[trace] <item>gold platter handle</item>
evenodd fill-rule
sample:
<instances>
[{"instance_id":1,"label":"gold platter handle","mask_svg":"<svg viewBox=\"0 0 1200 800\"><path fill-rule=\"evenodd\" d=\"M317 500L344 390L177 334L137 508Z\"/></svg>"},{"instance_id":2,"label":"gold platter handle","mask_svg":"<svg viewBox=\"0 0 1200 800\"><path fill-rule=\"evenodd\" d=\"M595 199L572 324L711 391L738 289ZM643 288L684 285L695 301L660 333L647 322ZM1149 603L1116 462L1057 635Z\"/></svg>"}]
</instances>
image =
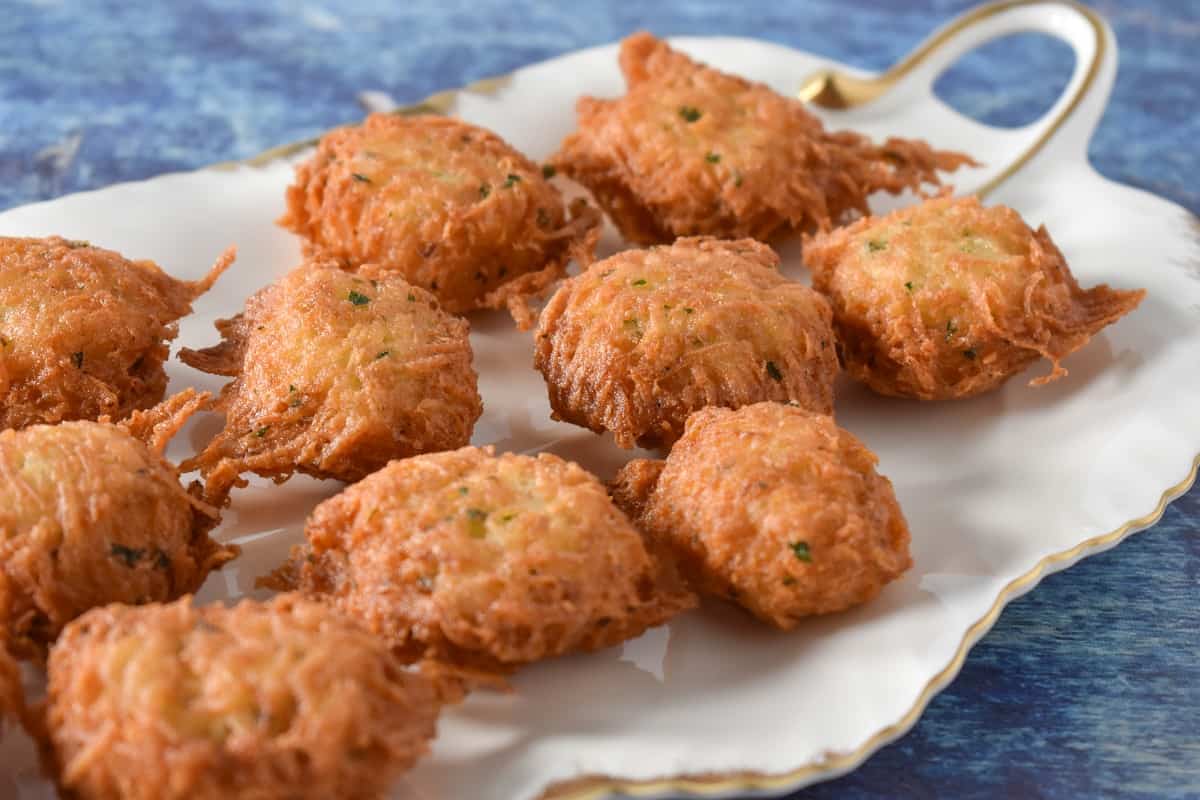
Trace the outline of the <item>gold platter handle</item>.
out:
<instances>
[{"instance_id":1,"label":"gold platter handle","mask_svg":"<svg viewBox=\"0 0 1200 800\"><path fill-rule=\"evenodd\" d=\"M1019 32L1042 32L1063 40L1075 50L1075 67L1066 87L1051 109L1040 119L1013 132L1022 139L1015 156L1003 164L990 164L997 172L973 190L975 194L985 197L1031 161L1053 139L1061 140L1064 147L1082 149L1084 159L1088 140L1105 106L1116 71L1115 37L1105 21L1095 11L1073 0L1000 0L973 8L938 29L902 60L878 76L864 76L826 69L806 78L798 92L799 99L832 110L847 109L866 104L903 85L917 86L931 94L935 79L966 53L995 38Z\"/></svg>"}]
</instances>

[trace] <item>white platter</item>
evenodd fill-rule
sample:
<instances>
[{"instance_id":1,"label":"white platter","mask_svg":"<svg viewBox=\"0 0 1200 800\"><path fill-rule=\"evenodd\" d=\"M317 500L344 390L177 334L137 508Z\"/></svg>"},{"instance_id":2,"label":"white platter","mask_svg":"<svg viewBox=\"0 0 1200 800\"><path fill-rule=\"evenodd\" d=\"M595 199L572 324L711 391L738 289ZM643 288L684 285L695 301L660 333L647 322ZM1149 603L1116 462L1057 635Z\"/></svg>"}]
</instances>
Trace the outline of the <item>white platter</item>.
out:
<instances>
[{"instance_id":1,"label":"white platter","mask_svg":"<svg viewBox=\"0 0 1200 800\"><path fill-rule=\"evenodd\" d=\"M1185 490L1195 475L1200 434L1200 252L1194 218L1171 203L1103 179L1086 163L1086 143L1106 101L1117 63L1112 33L1062 4L1040 3L1003 10L947 41L878 100L850 112L821 112L831 126L924 138L941 147L967 150L988 166L955 176L963 192L982 186L1047 133L1059 111L1068 118L1036 156L988 197L1048 226L1081 282L1147 287L1143 306L1066 361L1070 377L1036 390L1019 377L999 391L967 402L921 404L880 399L848 383L838 385L838 420L878 452L912 526L915 568L867 608L807 623L787 636L764 629L731 608L712 603L617 649L533 666L517 676L513 694L479 693L444 716L433 754L399 784L395 797L500 800L543 796L598 797L614 790L652 796L775 794L847 771L912 725L933 694L953 678L970 646L991 626L1003 606L1041 578L1154 522L1168 500ZM228 243L239 245L239 262L182 323L177 348L215 343L214 319L235 314L247 296L300 261L294 237L275 226L292 167L280 159L263 166L169 175L0 213L0 235L68 235L156 261L178 277L197 278ZM957 56L992 36L1023 29L1050 31L1076 47L1077 69L1065 96L1045 120L1015 131L989 128L958 115L931 94L932 80ZM485 407L474 441L516 451L552 450L608 478L630 454L579 428L552 422L541 377L531 369L531 340L499 313L474 317L472 337ZM574 100L581 93L612 97L624 91L612 45L522 69L492 93L456 93L452 112L495 130L536 159L548 155L574 126ZM299 538L307 511L340 486L298 478L280 488L258 480L237 496L216 536L244 544L245 555L207 583L200 599L213 602L252 593L253 579L275 567ZM793 93L813 70L838 66L779 45L731 38L685 38L674 43L704 61ZM0 746L0 795L30 800L54 796L37 775L29 742L10 734ZM169 454L179 459L214 432L220 420L209 416L176 439ZM216 391L221 382L172 360L171 392L189 385ZM804 281L796 246L783 247L786 273ZM610 229L602 245L607 253L622 246Z\"/></svg>"}]
</instances>

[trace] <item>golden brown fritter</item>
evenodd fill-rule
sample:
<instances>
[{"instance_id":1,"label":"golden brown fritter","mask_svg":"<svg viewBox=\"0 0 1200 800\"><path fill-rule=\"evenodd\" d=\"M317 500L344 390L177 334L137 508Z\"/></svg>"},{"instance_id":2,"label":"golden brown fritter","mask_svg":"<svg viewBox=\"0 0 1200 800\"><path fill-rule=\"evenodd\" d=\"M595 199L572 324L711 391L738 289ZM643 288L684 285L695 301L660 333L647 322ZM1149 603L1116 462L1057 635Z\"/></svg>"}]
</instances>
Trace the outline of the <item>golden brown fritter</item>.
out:
<instances>
[{"instance_id":1,"label":"golden brown fritter","mask_svg":"<svg viewBox=\"0 0 1200 800\"><path fill-rule=\"evenodd\" d=\"M352 482L384 466L391 459L467 445L482 410L466 322L442 311L432 295L394 275L373 281L341 271L331 263L306 263L250 298L242 315L216 323L224 339L220 344L202 351L182 350L180 359L209 373L237 376L223 389L217 407L226 414L225 428L185 469L201 467L209 481L209 497L218 503L240 472L250 471L282 481L295 471Z\"/></svg>"},{"instance_id":2,"label":"golden brown fritter","mask_svg":"<svg viewBox=\"0 0 1200 800\"><path fill-rule=\"evenodd\" d=\"M129 261L117 253L82 242L57 238L0 238L0 429L80 419L124 418L134 410L147 408L162 400L167 382L162 365L168 354L168 342L177 335L176 320L191 312L191 302L208 289L234 259L233 248L224 253L203 280L190 282L173 279L151 261Z\"/></svg>"},{"instance_id":3,"label":"golden brown fritter","mask_svg":"<svg viewBox=\"0 0 1200 800\"><path fill-rule=\"evenodd\" d=\"M778 94L770 88L699 64L644 31L622 41L619 59L628 87L626 95L613 101L584 96L577 102L578 131L566 138L551 164L588 188L626 238L644 244L668 242L678 236L706 235L763 239L793 231L828 227L855 213L868 214L867 198L876 191L898 192L940 182L937 173L975 162L959 153L936 151L922 141L890 138L880 146L851 131L831 133L798 100Z\"/></svg>"},{"instance_id":4,"label":"golden brown fritter","mask_svg":"<svg viewBox=\"0 0 1200 800\"><path fill-rule=\"evenodd\" d=\"M139 607L113 605L92 611L69 626L50 654L46 725L60 786L78 800L307 800L370 800L381 797L397 777L429 749L439 709L432 683L419 672L406 671L382 642L327 606L294 596L282 596L265 603L245 600L235 607L192 608L189 597L171 604Z\"/></svg>"},{"instance_id":5,"label":"golden brown fritter","mask_svg":"<svg viewBox=\"0 0 1200 800\"><path fill-rule=\"evenodd\" d=\"M504 672L526 663L572 651L604 648L636 636L696 603L693 595L681 586L671 567L650 555L636 530L608 498L602 485L581 467L549 454L495 456L491 448L469 448L397 461L315 508L306 527L307 547L299 548L271 582L281 588L295 586L312 596L325 597L391 641L405 658L428 657L487 671Z\"/></svg>"},{"instance_id":6,"label":"golden brown fritter","mask_svg":"<svg viewBox=\"0 0 1200 800\"><path fill-rule=\"evenodd\" d=\"M652 539L669 547L679 559L684 574L698 591L736 601L761 619L781 629L791 629L805 616L839 611L864 603L910 567L909 532L889 481L875 472L876 456L851 434L837 427L832 418L789 405L767 402L731 410L708 407L688 419L686 431L664 461L634 460L614 480L613 496Z\"/></svg>"},{"instance_id":7,"label":"golden brown fritter","mask_svg":"<svg viewBox=\"0 0 1200 800\"><path fill-rule=\"evenodd\" d=\"M371 263L371 276L394 273L434 293L446 309L454 313L508 305L524 328L532 320L522 297L542 291L563 274L569 259L590 262L599 232L600 215L582 200L573 206L569 220L559 191L546 181L540 168L490 131L448 117L371 114L361 125L339 129L325 135L312 158L299 166L287 196L288 210L278 223L303 237L307 253L335 259L352 270Z\"/></svg>"},{"instance_id":8,"label":"golden brown fritter","mask_svg":"<svg viewBox=\"0 0 1200 800\"><path fill-rule=\"evenodd\" d=\"M39 656L66 623L91 608L113 602L138 603L171 599L196 590L210 572L235 556L238 548L215 543L206 534L217 522L217 512L180 486L175 470L160 455L162 444L208 397L189 391L148 412L136 412L129 425L152 440L152 448L120 426L103 422L79 421L0 432L0 628L7 628L17 653Z\"/></svg>"},{"instance_id":9,"label":"golden brown fritter","mask_svg":"<svg viewBox=\"0 0 1200 800\"><path fill-rule=\"evenodd\" d=\"M17 663L9 653L4 643L3 631L0 631L0 737L2 739L6 724L24 718L24 698L19 668Z\"/></svg>"},{"instance_id":10,"label":"golden brown fritter","mask_svg":"<svg viewBox=\"0 0 1200 800\"><path fill-rule=\"evenodd\" d=\"M803 257L813 272L814 286L831 300L845 369L880 394L929 400L967 397L989 391L1044 356L1054 364L1051 374L1030 382L1037 386L1067 374L1059 360L1085 345L1098 331L1133 310L1145 295L1143 290L1116 290L1104 285L1082 290L1044 227L1032 231L1015 211L1002 205L984 209L977 198L951 198L946 195L806 240Z\"/></svg>"},{"instance_id":11,"label":"golden brown fritter","mask_svg":"<svg viewBox=\"0 0 1200 800\"><path fill-rule=\"evenodd\" d=\"M833 413L833 383L838 370L829 305L819 294L778 274L779 257L767 246L751 240L727 241L696 237L665 246L620 252L563 283L543 310L536 333L535 366L545 376L555 417L600 432L610 430L621 448L669 446L681 433L690 413L707 406L735 407L765 400L794 401L817 412Z\"/></svg>"}]
</instances>

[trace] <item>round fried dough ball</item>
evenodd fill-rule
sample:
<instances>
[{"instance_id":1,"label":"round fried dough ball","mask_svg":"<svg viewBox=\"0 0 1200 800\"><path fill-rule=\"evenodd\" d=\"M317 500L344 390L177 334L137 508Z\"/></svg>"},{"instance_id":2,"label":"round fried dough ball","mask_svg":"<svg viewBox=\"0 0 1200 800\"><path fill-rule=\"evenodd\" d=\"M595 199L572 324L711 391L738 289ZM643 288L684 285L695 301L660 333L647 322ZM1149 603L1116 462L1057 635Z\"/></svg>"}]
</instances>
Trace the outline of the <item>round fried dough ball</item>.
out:
<instances>
[{"instance_id":1,"label":"round fried dough ball","mask_svg":"<svg viewBox=\"0 0 1200 800\"><path fill-rule=\"evenodd\" d=\"M263 604L247 600L234 607L193 608L188 597L172 604L137 607L113 605L94 610L70 625L50 654L46 725L61 788L80 800L295 800L337 798L368 800L381 797L397 777L428 750L439 708L432 683L420 673L406 671L382 642L327 606L292 596L281 596Z\"/></svg>"},{"instance_id":2,"label":"round fried dough ball","mask_svg":"<svg viewBox=\"0 0 1200 800\"><path fill-rule=\"evenodd\" d=\"M0 429L105 416L122 419L134 410L148 408L162 399L167 381L162 365L168 354L167 342L177 335L176 320L191 312L191 302L206 291L235 258L232 249L224 254L204 279L194 282L175 280L150 261L129 261L117 253L82 242L53 237L41 239L0 237Z\"/></svg>"},{"instance_id":3,"label":"round fried dough ball","mask_svg":"<svg viewBox=\"0 0 1200 800\"><path fill-rule=\"evenodd\" d=\"M490 131L452 118L372 114L360 125L339 129L323 136L315 154L297 169L295 182L287 191L288 210L279 223L305 238L308 252L335 259L351 270L371 263L373 275L393 273L433 292L452 313L509 305L516 311L522 310L521 296L539 292L563 274L571 257L589 261L599 233L599 215L582 203L573 209L574 220L569 220L559 191L545 180L540 168Z\"/></svg>"},{"instance_id":4,"label":"round fried dough ball","mask_svg":"<svg viewBox=\"0 0 1200 800\"><path fill-rule=\"evenodd\" d=\"M1082 290L1044 227L1032 231L1015 211L1003 206L984 208L975 197L956 198L940 197L876 218L869 218L804 242L804 258L813 273L814 286L831 300L845 369L880 394L929 400L966 397L990 391L1043 356L1053 362L1053 372L1030 383L1040 385L1067 374L1059 360L1085 345L1095 333L1137 307L1145 291L1116 290L1104 285Z\"/></svg>"},{"instance_id":5,"label":"round fried dough ball","mask_svg":"<svg viewBox=\"0 0 1200 800\"><path fill-rule=\"evenodd\" d=\"M615 480L614 498L654 540L672 549L687 579L701 592L730 599L779 629L791 629L805 616L841 611L868 601L911 566L908 529L889 481L875 472L876 456L830 417L789 405L765 402L734 410L710 408L695 413L665 462L637 460L624 467Z\"/></svg>"},{"instance_id":6,"label":"round fried dough ball","mask_svg":"<svg viewBox=\"0 0 1200 800\"><path fill-rule=\"evenodd\" d=\"M588 188L626 238L644 244L668 242L678 236L704 235L766 239L774 234L829 226L854 213L868 213L867 196L881 190L893 193L939 183L938 170L952 170L972 160L961 154L934 150L925 142L892 138L878 146L851 130L831 134L797 99L780 95L764 84L751 82L697 63L644 31L621 42L620 65L628 86L625 96L611 101L584 96L577 102L578 130L566 138L551 164Z\"/></svg>"},{"instance_id":7,"label":"round fried dough ball","mask_svg":"<svg viewBox=\"0 0 1200 800\"><path fill-rule=\"evenodd\" d=\"M562 284L542 312L536 334L535 367L545 376L554 417L600 432L610 430L621 448L668 446L681 434L688 415L705 406L735 407L765 400L794 401L817 412L833 413L833 383L838 369L829 305L819 294L778 274L779 257L767 246L751 240L727 241L693 237L671 245L617 253Z\"/></svg>"},{"instance_id":8,"label":"round fried dough ball","mask_svg":"<svg viewBox=\"0 0 1200 800\"><path fill-rule=\"evenodd\" d=\"M495 456L490 448L470 448L398 461L316 507L306 527L307 547L298 550L276 578L316 597L326 597L393 643L398 652L409 658L425 656L472 668L503 672L522 664L572 651L604 648L636 636L696 603L668 566L649 554L639 534L606 495L603 485L580 467L550 454Z\"/></svg>"},{"instance_id":9,"label":"round fried dough ball","mask_svg":"<svg viewBox=\"0 0 1200 800\"><path fill-rule=\"evenodd\" d=\"M53 426L35 425L19 431L0 431L0 628L6 628L16 651L39 655L69 621L93 607L113 602L142 603L172 599L199 588L210 571L236 556L237 548L217 544L206 534L217 522L216 510L200 502L181 486L174 469L156 452L121 427L101 422L75 421Z\"/></svg>"},{"instance_id":10,"label":"round fried dough ball","mask_svg":"<svg viewBox=\"0 0 1200 800\"><path fill-rule=\"evenodd\" d=\"M181 360L210 373L237 376L223 390L216 407L227 415L224 430L185 469L200 467L210 480L209 497L220 497L239 472L250 471L282 481L295 471L352 482L384 466L389 460L466 445L482 411L466 321L442 312L433 296L393 275L370 281L340 270L331 263L306 263L250 298L242 315L216 324L225 340L203 351L182 350Z\"/></svg>"}]
</instances>

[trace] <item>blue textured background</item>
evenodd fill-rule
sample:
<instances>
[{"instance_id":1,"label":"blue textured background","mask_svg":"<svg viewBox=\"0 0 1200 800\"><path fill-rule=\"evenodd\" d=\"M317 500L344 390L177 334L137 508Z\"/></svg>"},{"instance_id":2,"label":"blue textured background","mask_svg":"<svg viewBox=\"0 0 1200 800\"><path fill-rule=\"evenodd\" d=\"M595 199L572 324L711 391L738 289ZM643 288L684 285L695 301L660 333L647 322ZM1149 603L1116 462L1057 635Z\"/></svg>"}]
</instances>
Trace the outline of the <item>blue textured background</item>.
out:
<instances>
[{"instance_id":1,"label":"blue textured background","mask_svg":"<svg viewBox=\"0 0 1200 800\"><path fill-rule=\"evenodd\" d=\"M401 102L646 28L662 34L733 34L770 39L872 70L889 66L935 26L971 5L957 0L818 0L802 3L672 0L645 10L621 1L592 3L334 2L203 0L176 3L4 0L0 5L0 208L70 192L251 155L357 117L359 91L382 90ZM973 651L957 681L935 699L914 731L850 775L800 793L805 798L970 797L1200 797L1200 490L1194 490L1170 509L1160 525L1055 577L1006 609L997 626ZM1150 0L1138 3L1095 2L1117 31L1122 61L1112 101L1089 150L1094 164L1108 177L1152 190L1200 213L1200 1ZM1009 125L1030 120L1047 107L1066 80L1072 56L1065 46L1032 34L995 43L969 56L938 83L939 93L958 108L992 124Z\"/></svg>"}]
</instances>

